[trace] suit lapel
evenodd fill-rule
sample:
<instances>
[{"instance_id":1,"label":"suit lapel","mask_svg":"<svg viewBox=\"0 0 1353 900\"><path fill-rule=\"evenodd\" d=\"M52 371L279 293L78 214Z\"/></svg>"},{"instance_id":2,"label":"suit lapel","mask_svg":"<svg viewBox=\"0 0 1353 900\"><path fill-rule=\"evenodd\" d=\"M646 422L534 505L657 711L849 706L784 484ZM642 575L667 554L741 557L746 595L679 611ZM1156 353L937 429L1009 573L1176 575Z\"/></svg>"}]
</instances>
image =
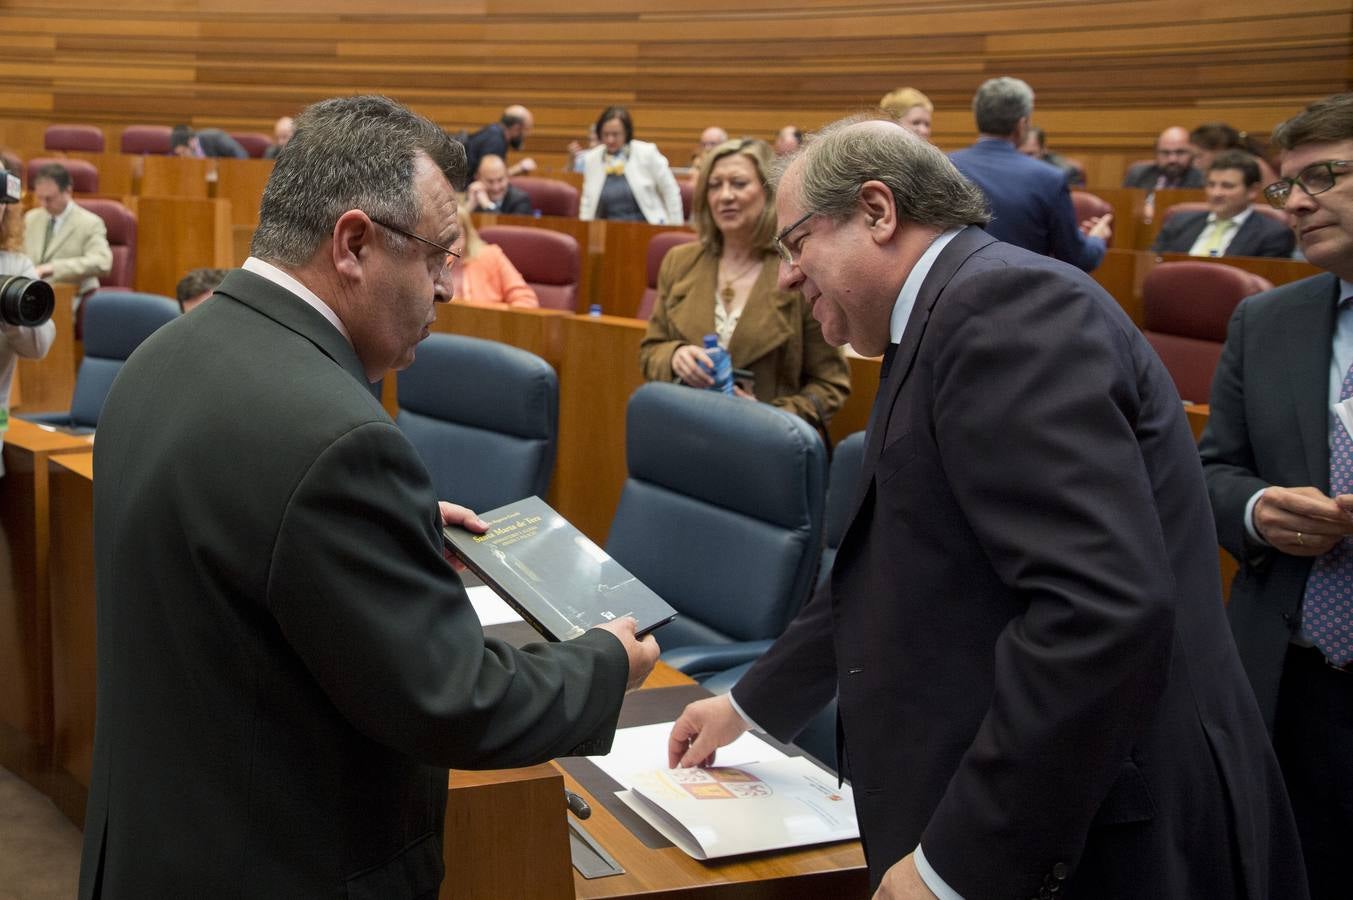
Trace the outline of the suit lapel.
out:
<instances>
[{"instance_id":1,"label":"suit lapel","mask_svg":"<svg viewBox=\"0 0 1353 900\"><path fill-rule=\"evenodd\" d=\"M1207 225L1207 212L1197 213L1196 218L1181 231L1178 246L1181 252L1188 253L1201 235Z\"/></svg>"},{"instance_id":2,"label":"suit lapel","mask_svg":"<svg viewBox=\"0 0 1353 900\"><path fill-rule=\"evenodd\" d=\"M1249 256L1253 254L1249 252L1253 247L1258 230L1261 226L1259 220L1262 214L1252 211L1236 232L1227 248L1226 255L1235 256Z\"/></svg>"},{"instance_id":3,"label":"suit lapel","mask_svg":"<svg viewBox=\"0 0 1353 900\"><path fill-rule=\"evenodd\" d=\"M296 295L267 279L247 270L237 269L230 272L217 289L218 293L227 295L307 339L365 386L367 382L365 371L355 351L344 336L320 313Z\"/></svg>"},{"instance_id":4,"label":"suit lapel","mask_svg":"<svg viewBox=\"0 0 1353 900\"><path fill-rule=\"evenodd\" d=\"M674 281L672 291L674 301L670 315L670 320L684 340L697 346L702 346L703 335L714 332L714 308L716 291L717 262L711 254L701 249L691 266Z\"/></svg>"},{"instance_id":5,"label":"suit lapel","mask_svg":"<svg viewBox=\"0 0 1353 900\"><path fill-rule=\"evenodd\" d=\"M1286 301L1291 306L1285 315L1278 317L1285 345L1286 383L1298 422L1299 432L1308 468L1308 483L1328 492L1329 482L1329 433L1328 386L1338 282L1333 275L1325 274L1313 279L1307 292Z\"/></svg>"},{"instance_id":6,"label":"suit lapel","mask_svg":"<svg viewBox=\"0 0 1353 900\"><path fill-rule=\"evenodd\" d=\"M787 316L787 308L795 303L795 295L778 291L775 286L779 264L778 257L771 255L764 262L760 273L750 291L743 311L730 341L729 354L744 366L752 364L788 340L792 331Z\"/></svg>"},{"instance_id":7,"label":"suit lapel","mask_svg":"<svg viewBox=\"0 0 1353 900\"><path fill-rule=\"evenodd\" d=\"M42 253L42 259L38 262L48 262L57 256L57 252L68 240L78 228L78 211L72 207L68 212L64 221L54 232L50 241ZM44 221L44 231L47 225ZM47 221L51 221L49 216Z\"/></svg>"}]
</instances>

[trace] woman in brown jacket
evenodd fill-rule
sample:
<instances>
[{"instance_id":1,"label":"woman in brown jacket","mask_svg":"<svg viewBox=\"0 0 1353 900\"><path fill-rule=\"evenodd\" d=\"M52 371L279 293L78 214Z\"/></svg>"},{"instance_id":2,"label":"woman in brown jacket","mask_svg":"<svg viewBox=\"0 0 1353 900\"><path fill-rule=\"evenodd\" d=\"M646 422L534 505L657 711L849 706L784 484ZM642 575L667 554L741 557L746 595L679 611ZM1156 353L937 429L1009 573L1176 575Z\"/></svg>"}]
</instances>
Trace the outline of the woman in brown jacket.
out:
<instances>
[{"instance_id":1,"label":"woman in brown jacket","mask_svg":"<svg viewBox=\"0 0 1353 900\"><path fill-rule=\"evenodd\" d=\"M703 349L703 335L717 333L720 346L729 352L733 367L752 372L751 394L739 385L738 395L778 406L803 418L824 434L830 418L849 393L849 371L841 351L827 344L801 293L777 290L779 259L772 246L775 222L772 190L766 178L773 156L769 145L759 140L727 141L710 151L694 193L693 218L700 241L676 247L665 256L658 279L658 297L639 354L644 379L678 381L700 389L711 386L710 361Z\"/></svg>"}]
</instances>

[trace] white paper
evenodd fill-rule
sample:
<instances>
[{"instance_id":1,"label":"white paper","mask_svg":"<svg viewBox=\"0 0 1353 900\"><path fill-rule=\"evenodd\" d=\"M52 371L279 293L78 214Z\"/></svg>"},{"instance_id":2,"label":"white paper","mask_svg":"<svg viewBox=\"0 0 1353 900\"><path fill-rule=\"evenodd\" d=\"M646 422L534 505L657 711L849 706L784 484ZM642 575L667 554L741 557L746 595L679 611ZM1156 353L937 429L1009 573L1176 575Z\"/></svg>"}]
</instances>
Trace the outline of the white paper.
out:
<instances>
[{"instance_id":1,"label":"white paper","mask_svg":"<svg viewBox=\"0 0 1353 900\"><path fill-rule=\"evenodd\" d=\"M504 601L490 588L482 584L466 587L466 592L482 626L488 626L522 621L522 617Z\"/></svg>"},{"instance_id":2,"label":"white paper","mask_svg":"<svg viewBox=\"0 0 1353 900\"><path fill-rule=\"evenodd\" d=\"M1333 406L1333 411L1347 433L1353 437L1353 397L1349 397L1341 401Z\"/></svg>"},{"instance_id":3,"label":"white paper","mask_svg":"<svg viewBox=\"0 0 1353 900\"><path fill-rule=\"evenodd\" d=\"M605 756L594 756L588 758L614 780L627 789L633 788L632 775L667 766L667 742L674 723L666 722L651 725L617 729L610 753ZM728 745L717 750L716 765L729 766L786 758L785 754L755 734L747 732Z\"/></svg>"}]
</instances>

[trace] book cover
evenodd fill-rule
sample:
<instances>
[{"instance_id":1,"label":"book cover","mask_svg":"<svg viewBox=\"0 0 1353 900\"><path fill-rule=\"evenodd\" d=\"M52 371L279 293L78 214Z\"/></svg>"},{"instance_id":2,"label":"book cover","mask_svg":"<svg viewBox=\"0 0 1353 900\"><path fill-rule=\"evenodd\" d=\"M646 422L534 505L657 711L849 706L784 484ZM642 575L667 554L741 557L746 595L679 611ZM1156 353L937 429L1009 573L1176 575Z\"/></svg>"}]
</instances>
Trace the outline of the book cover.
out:
<instances>
[{"instance_id":1,"label":"book cover","mask_svg":"<svg viewBox=\"0 0 1353 900\"><path fill-rule=\"evenodd\" d=\"M618 792L616 796L689 856L703 860L859 838L859 830L850 786L838 786L836 777L803 757L787 757L731 767L691 768L653 771L632 777L630 790Z\"/></svg>"},{"instance_id":2,"label":"book cover","mask_svg":"<svg viewBox=\"0 0 1353 900\"><path fill-rule=\"evenodd\" d=\"M676 611L538 497L533 496L479 515L490 527L482 536L451 525L443 528L443 538L456 556L546 638L557 642L578 637L589 628L629 615L637 620L637 633L642 635L675 618Z\"/></svg>"}]
</instances>

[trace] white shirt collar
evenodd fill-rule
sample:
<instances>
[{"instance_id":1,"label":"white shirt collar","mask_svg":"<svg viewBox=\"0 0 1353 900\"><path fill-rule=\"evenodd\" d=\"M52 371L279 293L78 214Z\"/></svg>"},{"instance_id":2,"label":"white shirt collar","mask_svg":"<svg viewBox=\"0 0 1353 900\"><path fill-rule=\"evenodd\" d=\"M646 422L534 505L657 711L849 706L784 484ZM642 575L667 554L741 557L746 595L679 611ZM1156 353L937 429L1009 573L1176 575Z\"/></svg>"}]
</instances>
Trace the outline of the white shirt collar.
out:
<instances>
[{"instance_id":1,"label":"white shirt collar","mask_svg":"<svg viewBox=\"0 0 1353 900\"><path fill-rule=\"evenodd\" d=\"M268 280L294 294L321 314L331 323L351 346L352 341L344 325L332 308L303 284L281 269L259 258L251 256L244 263L242 268Z\"/></svg>"},{"instance_id":2,"label":"white shirt collar","mask_svg":"<svg viewBox=\"0 0 1353 900\"><path fill-rule=\"evenodd\" d=\"M964 229L953 228L937 236L913 267L903 284L894 307L890 322L890 342L899 343L905 329L921 287L938 256L947 244Z\"/></svg>"},{"instance_id":3,"label":"white shirt collar","mask_svg":"<svg viewBox=\"0 0 1353 900\"><path fill-rule=\"evenodd\" d=\"M64 223L70 216L72 209L77 204L72 200L67 203L64 210L58 216L52 217L53 227L53 232L59 231Z\"/></svg>"},{"instance_id":4,"label":"white shirt collar","mask_svg":"<svg viewBox=\"0 0 1353 900\"><path fill-rule=\"evenodd\" d=\"M1238 230L1254 212L1252 207L1245 207L1247 208L1230 219L1230 220ZM1214 223L1218 220L1218 216L1213 212L1209 212L1207 218L1207 224L1210 225Z\"/></svg>"}]
</instances>

